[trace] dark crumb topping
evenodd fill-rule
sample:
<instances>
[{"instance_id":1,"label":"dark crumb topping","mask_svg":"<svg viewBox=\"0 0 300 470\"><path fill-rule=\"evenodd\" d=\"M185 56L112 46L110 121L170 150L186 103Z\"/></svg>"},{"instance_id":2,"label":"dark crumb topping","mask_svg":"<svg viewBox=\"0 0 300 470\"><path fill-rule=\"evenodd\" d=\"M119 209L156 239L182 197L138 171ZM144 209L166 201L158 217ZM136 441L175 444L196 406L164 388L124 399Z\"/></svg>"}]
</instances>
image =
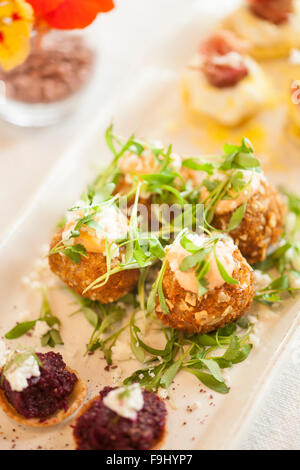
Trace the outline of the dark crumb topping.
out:
<instances>
[{"instance_id":1,"label":"dark crumb topping","mask_svg":"<svg viewBox=\"0 0 300 470\"><path fill-rule=\"evenodd\" d=\"M104 405L103 398L114 388L106 387L100 393L100 397L93 402L91 406L84 414L80 416L74 428L74 435L77 445L77 450L144 450L151 449L163 435L167 413L165 405L154 393L147 391L143 391L144 405L142 409L138 413L136 421L121 417Z\"/></svg>"},{"instance_id":2,"label":"dark crumb topping","mask_svg":"<svg viewBox=\"0 0 300 470\"><path fill-rule=\"evenodd\" d=\"M6 397L9 402L16 410L20 414L27 418L40 418L41 421L58 411L62 409L66 411L68 408L68 403L67 399L72 392L77 379L76 375L66 370L66 365L60 353L49 352L47 353L36 353L41 363L40 370L41 374L40 377L33 377L28 380L28 387L21 392L17 392L12 390L8 381L3 376L3 382L1 386L5 393Z\"/></svg>"}]
</instances>

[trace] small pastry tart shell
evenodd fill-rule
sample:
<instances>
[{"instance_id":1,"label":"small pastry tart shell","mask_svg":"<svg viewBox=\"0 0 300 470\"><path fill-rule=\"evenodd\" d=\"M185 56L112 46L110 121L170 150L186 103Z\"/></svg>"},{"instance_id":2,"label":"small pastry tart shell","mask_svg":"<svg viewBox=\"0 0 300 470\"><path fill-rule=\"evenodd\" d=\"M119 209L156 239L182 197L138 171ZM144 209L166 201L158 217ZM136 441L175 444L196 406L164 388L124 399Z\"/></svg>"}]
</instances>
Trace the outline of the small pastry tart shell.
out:
<instances>
[{"instance_id":1,"label":"small pastry tart shell","mask_svg":"<svg viewBox=\"0 0 300 470\"><path fill-rule=\"evenodd\" d=\"M18 423L27 426L41 428L57 425L75 413L81 405L86 398L87 388L85 383L79 378L75 384L72 392L68 398L69 407L68 407L67 411L61 410L42 421L38 418L27 418L18 413L15 409L9 402L6 397L4 391L0 388L0 407L9 418ZM65 368L71 373L74 373L78 378L77 372L68 367Z\"/></svg>"}]
</instances>

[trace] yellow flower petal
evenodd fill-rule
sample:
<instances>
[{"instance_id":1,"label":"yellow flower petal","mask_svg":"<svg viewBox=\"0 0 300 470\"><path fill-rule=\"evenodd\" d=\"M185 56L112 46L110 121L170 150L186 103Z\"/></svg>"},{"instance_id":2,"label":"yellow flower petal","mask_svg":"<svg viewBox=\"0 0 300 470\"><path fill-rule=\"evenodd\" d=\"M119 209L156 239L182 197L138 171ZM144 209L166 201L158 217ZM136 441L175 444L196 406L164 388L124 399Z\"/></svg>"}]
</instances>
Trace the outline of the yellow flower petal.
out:
<instances>
[{"instance_id":1,"label":"yellow flower petal","mask_svg":"<svg viewBox=\"0 0 300 470\"><path fill-rule=\"evenodd\" d=\"M6 0L6 2L2 4L0 2L0 64L4 70L8 71L25 61L30 51L30 36L32 29L34 20L32 7L25 0Z\"/></svg>"}]
</instances>

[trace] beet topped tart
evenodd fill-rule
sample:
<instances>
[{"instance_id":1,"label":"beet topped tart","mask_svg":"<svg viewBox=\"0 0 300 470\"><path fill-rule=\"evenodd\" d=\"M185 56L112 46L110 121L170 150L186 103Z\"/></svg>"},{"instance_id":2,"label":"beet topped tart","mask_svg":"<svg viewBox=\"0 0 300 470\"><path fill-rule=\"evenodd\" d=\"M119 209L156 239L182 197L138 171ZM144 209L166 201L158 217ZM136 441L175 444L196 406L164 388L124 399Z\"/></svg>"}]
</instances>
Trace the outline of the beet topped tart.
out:
<instances>
[{"instance_id":1,"label":"beet topped tart","mask_svg":"<svg viewBox=\"0 0 300 470\"><path fill-rule=\"evenodd\" d=\"M77 450L145 450L152 449L162 439L164 432L167 412L166 407L162 400L156 395L149 391L141 389L140 385L136 383L129 386L117 388L105 387L98 396L88 402L83 408L76 420L73 432Z\"/></svg>"},{"instance_id":2,"label":"beet topped tart","mask_svg":"<svg viewBox=\"0 0 300 470\"><path fill-rule=\"evenodd\" d=\"M0 393L0 407L13 420L26 425L36 427L43 427L57 424L75 412L85 399L86 393L86 386L78 377L76 372L66 366L61 354L52 352L38 353L26 350L18 350L8 354L7 360L1 370Z\"/></svg>"}]
</instances>

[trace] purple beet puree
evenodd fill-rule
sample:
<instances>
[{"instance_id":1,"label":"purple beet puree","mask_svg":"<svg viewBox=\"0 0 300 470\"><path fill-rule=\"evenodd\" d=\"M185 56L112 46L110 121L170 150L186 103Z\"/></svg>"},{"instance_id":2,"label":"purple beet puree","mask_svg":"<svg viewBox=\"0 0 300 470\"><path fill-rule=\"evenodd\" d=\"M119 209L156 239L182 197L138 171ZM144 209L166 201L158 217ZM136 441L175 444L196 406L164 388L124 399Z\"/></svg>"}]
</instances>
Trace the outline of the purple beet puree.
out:
<instances>
[{"instance_id":1,"label":"purple beet puree","mask_svg":"<svg viewBox=\"0 0 300 470\"><path fill-rule=\"evenodd\" d=\"M79 417L73 431L78 450L142 450L151 449L162 436L164 430L167 413L165 405L154 393L147 391L143 391L144 407L138 412L136 421L121 417L104 405L103 399L113 388L109 387L105 387L100 393L99 397L84 414Z\"/></svg>"},{"instance_id":2,"label":"purple beet puree","mask_svg":"<svg viewBox=\"0 0 300 470\"><path fill-rule=\"evenodd\" d=\"M28 381L28 387L21 392L17 392L12 390L8 381L3 376L3 381L1 387L4 391L7 399L11 405L15 408L17 412L27 418L38 418L42 421L59 410L67 410L68 406L67 399L72 392L75 384L78 380L75 374L71 373L66 369L66 365L60 353L49 352L47 353L36 353L41 363L40 370L41 374L40 377L31 377Z\"/></svg>"}]
</instances>

